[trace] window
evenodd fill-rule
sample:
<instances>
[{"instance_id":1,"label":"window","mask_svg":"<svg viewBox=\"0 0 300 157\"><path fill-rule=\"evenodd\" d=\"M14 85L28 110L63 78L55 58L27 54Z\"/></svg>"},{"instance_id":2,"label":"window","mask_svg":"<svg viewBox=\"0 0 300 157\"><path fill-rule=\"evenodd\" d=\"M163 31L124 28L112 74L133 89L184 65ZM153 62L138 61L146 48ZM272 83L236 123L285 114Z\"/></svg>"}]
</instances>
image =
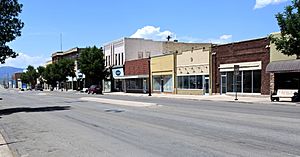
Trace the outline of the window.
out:
<instances>
[{"instance_id":1,"label":"window","mask_svg":"<svg viewBox=\"0 0 300 157\"><path fill-rule=\"evenodd\" d=\"M177 79L177 86L178 84L177 88L182 89L203 89L203 76L201 75L193 75L189 76L178 76Z\"/></svg>"},{"instance_id":2,"label":"window","mask_svg":"<svg viewBox=\"0 0 300 157\"><path fill-rule=\"evenodd\" d=\"M115 54L115 65L117 65L117 54Z\"/></svg>"},{"instance_id":3,"label":"window","mask_svg":"<svg viewBox=\"0 0 300 157\"><path fill-rule=\"evenodd\" d=\"M202 75L198 75L196 76L197 82L197 89L203 89L203 76Z\"/></svg>"},{"instance_id":4,"label":"window","mask_svg":"<svg viewBox=\"0 0 300 157\"><path fill-rule=\"evenodd\" d=\"M153 76L153 91L160 91L161 89L161 77L159 76Z\"/></svg>"},{"instance_id":5,"label":"window","mask_svg":"<svg viewBox=\"0 0 300 157\"><path fill-rule=\"evenodd\" d=\"M243 71L243 92L246 93L252 93L252 71Z\"/></svg>"},{"instance_id":6,"label":"window","mask_svg":"<svg viewBox=\"0 0 300 157\"><path fill-rule=\"evenodd\" d=\"M261 70L256 70L254 71L240 71L239 76L237 76L237 92L248 93L260 93L261 91ZM232 72L228 72L226 73L221 73L222 75L222 80L225 80L223 81L222 82L222 92L231 92L235 92L235 79L236 79ZM227 85L224 86L223 83L226 83L227 81ZM227 86L227 91L225 91L225 89ZM224 87L224 91L223 90Z\"/></svg>"},{"instance_id":7,"label":"window","mask_svg":"<svg viewBox=\"0 0 300 157\"><path fill-rule=\"evenodd\" d=\"M124 62L124 53L121 53L121 63L123 66Z\"/></svg>"},{"instance_id":8,"label":"window","mask_svg":"<svg viewBox=\"0 0 300 157\"><path fill-rule=\"evenodd\" d=\"M121 54L118 54L118 65L121 65L121 63L120 60L121 62L120 55Z\"/></svg>"},{"instance_id":9,"label":"window","mask_svg":"<svg viewBox=\"0 0 300 157\"><path fill-rule=\"evenodd\" d=\"M234 80L233 73L234 72L228 72L227 75L227 92L234 92L233 88L234 86L234 85L233 82L234 84L233 80L234 82L233 78Z\"/></svg>"},{"instance_id":10,"label":"window","mask_svg":"<svg viewBox=\"0 0 300 157\"><path fill-rule=\"evenodd\" d=\"M261 91L261 70L256 70L258 71L253 71L253 93L260 93Z\"/></svg>"}]
</instances>

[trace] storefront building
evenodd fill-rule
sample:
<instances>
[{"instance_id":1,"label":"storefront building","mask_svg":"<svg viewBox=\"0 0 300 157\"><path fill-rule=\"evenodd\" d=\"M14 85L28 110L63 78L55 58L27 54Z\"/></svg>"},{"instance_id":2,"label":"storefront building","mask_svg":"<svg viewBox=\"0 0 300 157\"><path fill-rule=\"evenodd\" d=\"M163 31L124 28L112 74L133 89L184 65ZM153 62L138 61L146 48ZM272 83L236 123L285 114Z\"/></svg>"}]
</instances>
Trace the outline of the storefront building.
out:
<instances>
[{"instance_id":1,"label":"storefront building","mask_svg":"<svg viewBox=\"0 0 300 157\"><path fill-rule=\"evenodd\" d=\"M212 82L213 89L213 93L230 94L236 92L247 95L248 94L253 95L257 94L266 95L270 95L270 75L266 72L266 68L270 61L270 43L268 38L260 38L257 39L232 43L221 45L213 46L211 55L212 59L212 78L214 78ZM239 66L239 71L237 77L234 76L234 66Z\"/></svg>"},{"instance_id":2,"label":"storefront building","mask_svg":"<svg viewBox=\"0 0 300 157\"><path fill-rule=\"evenodd\" d=\"M211 48L211 44L204 44L200 47L202 48L195 49L193 48L187 51L180 53L176 56L176 63L177 85L177 94L192 95L207 95L209 94L211 90L209 74L210 73L209 60L210 52Z\"/></svg>"},{"instance_id":3,"label":"storefront building","mask_svg":"<svg viewBox=\"0 0 300 157\"><path fill-rule=\"evenodd\" d=\"M125 75L123 78L125 81L125 89L124 91L128 93L148 93L148 89L149 67L149 59L147 58L143 58L145 59L140 59L128 61L125 62Z\"/></svg>"},{"instance_id":4,"label":"storefront building","mask_svg":"<svg viewBox=\"0 0 300 157\"><path fill-rule=\"evenodd\" d=\"M296 59L296 55L290 56L285 55L277 50L276 49L276 45L272 43L270 46L270 63L267 67L267 72L270 73L270 90L273 94L277 89L300 89L300 59ZM272 33L275 37L280 35L280 33Z\"/></svg>"},{"instance_id":5,"label":"storefront building","mask_svg":"<svg viewBox=\"0 0 300 157\"><path fill-rule=\"evenodd\" d=\"M152 88L152 92L159 93L170 93L175 94L176 92L175 81L176 83L175 78L176 74L175 73L175 58L176 54L170 54L168 55L156 56L151 58L151 68Z\"/></svg>"}]
</instances>

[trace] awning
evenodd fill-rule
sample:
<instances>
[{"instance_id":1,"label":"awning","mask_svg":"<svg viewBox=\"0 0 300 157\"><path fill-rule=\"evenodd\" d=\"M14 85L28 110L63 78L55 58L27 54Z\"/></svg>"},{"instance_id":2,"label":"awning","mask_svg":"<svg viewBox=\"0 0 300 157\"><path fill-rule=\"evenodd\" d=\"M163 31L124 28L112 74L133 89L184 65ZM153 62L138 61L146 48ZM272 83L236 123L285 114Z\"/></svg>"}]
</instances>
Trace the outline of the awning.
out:
<instances>
[{"instance_id":1,"label":"awning","mask_svg":"<svg viewBox=\"0 0 300 157\"><path fill-rule=\"evenodd\" d=\"M146 75L126 75L128 76L114 77L114 79L132 79L143 78L147 78L150 76Z\"/></svg>"},{"instance_id":2,"label":"awning","mask_svg":"<svg viewBox=\"0 0 300 157\"><path fill-rule=\"evenodd\" d=\"M296 72L300 72L300 59L296 59L296 60L278 61L269 63L266 69L266 72L273 73L281 73Z\"/></svg>"}]
</instances>

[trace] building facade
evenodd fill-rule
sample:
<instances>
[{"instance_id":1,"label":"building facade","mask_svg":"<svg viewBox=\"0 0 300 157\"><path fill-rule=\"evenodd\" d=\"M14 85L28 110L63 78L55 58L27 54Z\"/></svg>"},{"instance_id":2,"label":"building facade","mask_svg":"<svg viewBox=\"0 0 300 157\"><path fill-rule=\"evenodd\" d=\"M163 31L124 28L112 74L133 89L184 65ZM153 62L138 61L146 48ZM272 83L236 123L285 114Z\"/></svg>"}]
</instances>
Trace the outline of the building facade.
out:
<instances>
[{"instance_id":1,"label":"building facade","mask_svg":"<svg viewBox=\"0 0 300 157\"><path fill-rule=\"evenodd\" d=\"M267 72L270 73L270 90L273 94L278 89L299 89L300 91L300 62L299 58L297 61L297 56L295 55L289 56L285 55L276 49L276 45L274 43L270 43L270 63L267 68ZM271 35L278 37L280 36L280 33L272 33Z\"/></svg>"},{"instance_id":2,"label":"building facade","mask_svg":"<svg viewBox=\"0 0 300 157\"><path fill-rule=\"evenodd\" d=\"M85 48L80 48L76 47L66 51L62 51L56 52L52 54L52 63L55 63L61 59L65 58L69 59L73 59L75 63L75 71L76 77L72 78L73 77L67 77L68 80L67 81L65 85L62 85L67 89L79 90L83 88L87 88L91 85L87 83L86 82L84 74L81 73L77 63L77 61L79 57L81 52L84 51Z\"/></svg>"},{"instance_id":3,"label":"building facade","mask_svg":"<svg viewBox=\"0 0 300 157\"><path fill-rule=\"evenodd\" d=\"M209 94L211 90L210 81L210 73L209 58L211 50L211 44L203 44L197 49L191 48L191 49L177 54L176 58L177 90L177 94L198 95L202 95Z\"/></svg>"},{"instance_id":4,"label":"building facade","mask_svg":"<svg viewBox=\"0 0 300 157\"><path fill-rule=\"evenodd\" d=\"M156 56L151 58L151 68L152 88L152 92L159 93L167 93L176 94L176 76L175 72L176 72L175 68L176 60L176 54L166 54L168 55Z\"/></svg>"},{"instance_id":5,"label":"building facade","mask_svg":"<svg viewBox=\"0 0 300 157\"><path fill-rule=\"evenodd\" d=\"M247 95L248 94L253 95L257 94L266 95L270 95L270 75L266 72L266 68L270 61L270 42L268 38L260 38L258 39L238 42L215 46L213 46L212 51L212 79L213 93L228 94L236 92ZM234 73L234 67L239 66L239 70Z\"/></svg>"},{"instance_id":6,"label":"building facade","mask_svg":"<svg viewBox=\"0 0 300 157\"><path fill-rule=\"evenodd\" d=\"M152 56L156 56L162 54L163 50L162 42L156 41L137 38L122 38L122 39L114 41L104 45L104 50L105 62L106 68L109 68L111 72L111 76L104 81L104 91L107 92L115 91L130 92L144 91L149 87L144 87L145 83L143 85L143 89L141 89L141 79L143 83L146 78L148 78L147 74L150 72L144 73L146 72L140 73L141 71L134 73L128 69L136 68L134 64L141 64L145 66L146 62L145 58L149 59L148 58ZM131 88L139 88L137 89L131 89L130 84L135 85L140 85ZM128 68L127 74L125 68Z\"/></svg>"}]
</instances>

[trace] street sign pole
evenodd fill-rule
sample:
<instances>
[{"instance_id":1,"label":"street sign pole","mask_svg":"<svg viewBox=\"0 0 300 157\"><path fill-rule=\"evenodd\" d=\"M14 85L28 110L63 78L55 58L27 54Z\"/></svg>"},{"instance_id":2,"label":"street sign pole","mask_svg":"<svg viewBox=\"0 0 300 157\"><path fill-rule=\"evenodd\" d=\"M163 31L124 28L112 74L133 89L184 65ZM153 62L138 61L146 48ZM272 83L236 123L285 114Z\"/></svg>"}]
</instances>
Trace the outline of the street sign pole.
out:
<instances>
[{"instance_id":1,"label":"street sign pole","mask_svg":"<svg viewBox=\"0 0 300 157\"><path fill-rule=\"evenodd\" d=\"M237 78L238 80L239 70L239 65L234 65L234 74L235 82L234 80L235 86L235 93L236 91L235 95L235 99L233 100L237 101L238 100L237 95L238 82Z\"/></svg>"}]
</instances>

